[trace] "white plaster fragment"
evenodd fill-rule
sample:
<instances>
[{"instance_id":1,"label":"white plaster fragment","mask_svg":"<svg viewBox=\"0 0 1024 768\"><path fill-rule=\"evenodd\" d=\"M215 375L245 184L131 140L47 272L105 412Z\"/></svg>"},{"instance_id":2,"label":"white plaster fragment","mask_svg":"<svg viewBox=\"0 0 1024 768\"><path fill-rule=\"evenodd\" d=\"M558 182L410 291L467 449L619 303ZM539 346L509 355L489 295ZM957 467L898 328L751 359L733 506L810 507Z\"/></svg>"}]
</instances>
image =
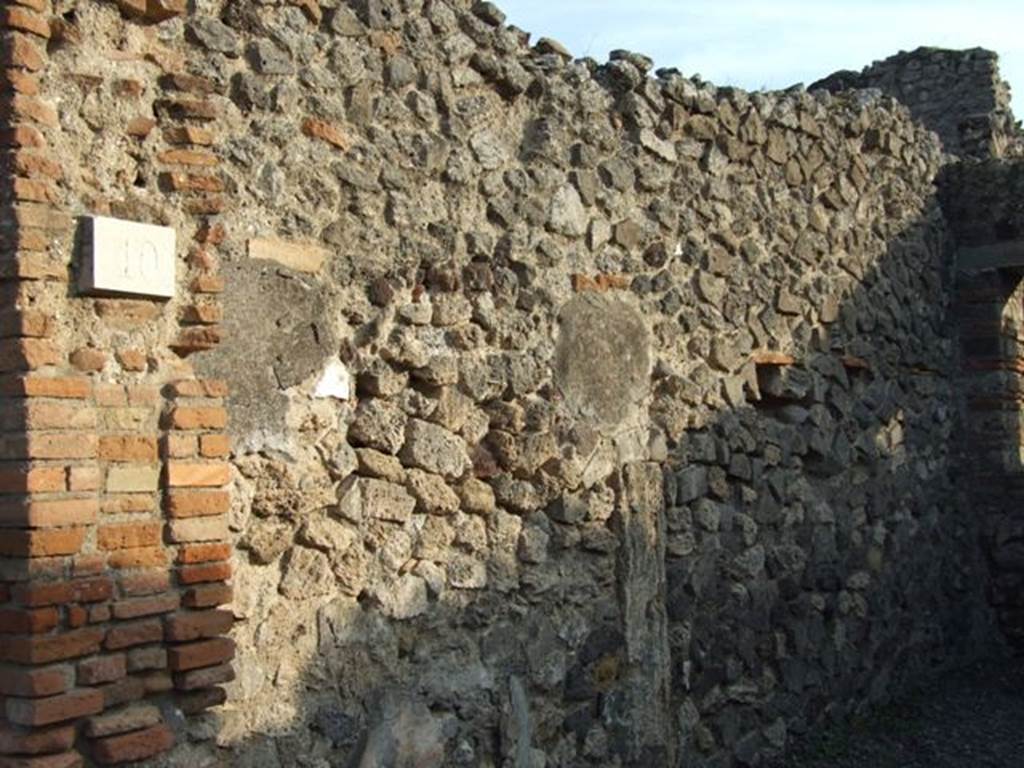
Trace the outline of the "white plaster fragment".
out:
<instances>
[{"instance_id":1,"label":"white plaster fragment","mask_svg":"<svg viewBox=\"0 0 1024 768\"><path fill-rule=\"evenodd\" d=\"M346 401L351 398L351 377L345 365L336 359L327 364L317 383L314 393L314 397L323 399L330 398Z\"/></svg>"}]
</instances>

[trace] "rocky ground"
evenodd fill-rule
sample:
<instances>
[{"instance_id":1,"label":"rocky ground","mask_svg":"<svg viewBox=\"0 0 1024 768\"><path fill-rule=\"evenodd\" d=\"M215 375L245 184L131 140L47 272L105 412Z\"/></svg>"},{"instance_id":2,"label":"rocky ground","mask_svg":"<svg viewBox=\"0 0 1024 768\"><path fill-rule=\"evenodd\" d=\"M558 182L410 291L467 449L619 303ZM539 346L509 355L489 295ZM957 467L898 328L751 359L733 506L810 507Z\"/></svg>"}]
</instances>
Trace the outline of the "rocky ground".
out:
<instances>
[{"instance_id":1,"label":"rocky ground","mask_svg":"<svg viewBox=\"0 0 1024 768\"><path fill-rule=\"evenodd\" d=\"M830 729L801 745L773 768L1019 768L1024 762L1024 659L976 665L938 678L908 697L881 710L871 717Z\"/></svg>"}]
</instances>

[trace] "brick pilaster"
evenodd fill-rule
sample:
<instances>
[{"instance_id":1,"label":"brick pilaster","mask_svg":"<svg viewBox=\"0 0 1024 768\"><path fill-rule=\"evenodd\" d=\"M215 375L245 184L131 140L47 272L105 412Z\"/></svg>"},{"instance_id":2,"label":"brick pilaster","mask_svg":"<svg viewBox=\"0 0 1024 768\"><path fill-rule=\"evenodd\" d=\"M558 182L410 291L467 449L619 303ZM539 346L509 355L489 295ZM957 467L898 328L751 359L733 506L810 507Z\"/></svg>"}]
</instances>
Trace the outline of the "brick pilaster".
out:
<instances>
[{"instance_id":1,"label":"brick pilaster","mask_svg":"<svg viewBox=\"0 0 1024 768\"><path fill-rule=\"evenodd\" d=\"M32 768L119 764L148 758L172 748L178 738L162 714L171 703L189 715L224 701L223 684L232 678L233 643L224 636L231 627L230 546L226 518L230 499L224 385L190 378L190 365L171 362L218 344L220 313L216 249L225 233L217 218L224 206L213 143L216 109L207 100L211 86L185 72L163 74L158 85L165 94L152 116L133 120L125 132L139 138L158 128L162 143L153 155L168 202L185 213L191 225L178 234L183 244L175 333L148 347L72 343L58 320L64 308L84 308L100 323L126 331L153 326L172 310L161 301L81 297L69 282L72 271L72 215L83 206L62 183L61 164L49 149L60 130L57 110L44 99L51 21L49 0L0 1L0 35L4 36L0 97L0 206L0 489L0 763ZM186 9L178 0L119 2L130 23L159 22Z\"/></svg>"}]
</instances>

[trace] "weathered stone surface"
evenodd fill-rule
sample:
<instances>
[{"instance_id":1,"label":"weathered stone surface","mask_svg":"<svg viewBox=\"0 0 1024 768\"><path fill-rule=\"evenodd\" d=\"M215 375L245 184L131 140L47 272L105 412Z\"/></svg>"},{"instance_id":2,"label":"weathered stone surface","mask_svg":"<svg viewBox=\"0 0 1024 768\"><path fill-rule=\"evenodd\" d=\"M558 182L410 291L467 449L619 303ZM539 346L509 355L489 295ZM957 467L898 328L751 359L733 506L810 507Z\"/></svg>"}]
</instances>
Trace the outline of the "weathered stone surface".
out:
<instances>
[{"instance_id":1,"label":"weathered stone surface","mask_svg":"<svg viewBox=\"0 0 1024 768\"><path fill-rule=\"evenodd\" d=\"M457 436L442 427L414 418L407 424L404 446L401 451L401 459L411 465L439 475L454 479L462 477L470 466L466 444Z\"/></svg>"},{"instance_id":2,"label":"weathered stone surface","mask_svg":"<svg viewBox=\"0 0 1024 768\"><path fill-rule=\"evenodd\" d=\"M334 581L328 557L320 551L300 547L290 550L284 566L284 574L280 586L281 594L288 598L307 598L330 594Z\"/></svg>"},{"instance_id":3,"label":"weathered stone surface","mask_svg":"<svg viewBox=\"0 0 1024 768\"><path fill-rule=\"evenodd\" d=\"M411 469L406 472L408 492L417 500L417 510L424 513L447 515L458 511L460 504L459 496L447 485L442 477L419 470Z\"/></svg>"},{"instance_id":4,"label":"weathered stone surface","mask_svg":"<svg viewBox=\"0 0 1024 768\"><path fill-rule=\"evenodd\" d=\"M372 447L389 454L396 454L406 441L405 433L407 418L406 414L396 405L380 399L374 399L360 405L349 428L349 438L354 444Z\"/></svg>"},{"instance_id":5,"label":"weathered stone surface","mask_svg":"<svg viewBox=\"0 0 1024 768\"><path fill-rule=\"evenodd\" d=\"M339 492L338 510L342 517L356 523L371 519L387 520L400 523L408 520L417 502L401 486L375 479L354 477L344 483Z\"/></svg>"}]
</instances>

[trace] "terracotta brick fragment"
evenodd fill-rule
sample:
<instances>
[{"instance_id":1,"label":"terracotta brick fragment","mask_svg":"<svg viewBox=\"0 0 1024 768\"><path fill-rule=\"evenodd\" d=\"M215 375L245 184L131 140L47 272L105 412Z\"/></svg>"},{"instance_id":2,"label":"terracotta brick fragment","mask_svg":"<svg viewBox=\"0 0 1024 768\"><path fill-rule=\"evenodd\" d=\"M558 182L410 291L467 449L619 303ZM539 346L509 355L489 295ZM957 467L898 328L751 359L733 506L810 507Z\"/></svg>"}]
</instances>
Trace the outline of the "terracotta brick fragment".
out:
<instances>
[{"instance_id":1,"label":"terracotta brick fragment","mask_svg":"<svg viewBox=\"0 0 1024 768\"><path fill-rule=\"evenodd\" d=\"M167 665L167 653L165 647L153 647L137 648L128 652L128 665L129 671L133 672L145 670L165 669Z\"/></svg>"},{"instance_id":2,"label":"terracotta brick fragment","mask_svg":"<svg viewBox=\"0 0 1024 768\"><path fill-rule=\"evenodd\" d=\"M89 627L55 635L11 636L0 636L0 659L25 664L46 664L96 653L100 648L100 644L105 633L101 628Z\"/></svg>"},{"instance_id":3,"label":"terracotta brick fragment","mask_svg":"<svg viewBox=\"0 0 1024 768\"><path fill-rule=\"evenodd\" d=\"M309 117L302 122L302 130L304 134L312 138L324 141L343 151L348 151L352 145L351 139L338 127L320 119Z\"/></svg>"},{"instance_id":4,"label":"terracotta brick fragment","mask_svg":"<svg viewBox=\"0 0 1024 768\"><path fill-rule=\"evenodd\" d=\"M69 528L21 530L15 529L4 531L0 538L0 555L11 557L25 557L29 558L50 557L77 554L84 543L86 528Z\"/></svg>"},{"instance_id":5,"label":"terracotta brick fragment","mask_svg":"<svg viewBox=\"0 0 1024 768\"><path fill-rule=\"evenodd\" d=\"M54 318L47 313L37 310L23 309L25 310L9 310L0 312L0 337L4 338L17 337L47 337L52 335L54 328ZM14 180L18 183L25 180Z\"/></svg>"},{"instance_id":6,"label":"terracotta brick fragment","mask_svg":"<svg viewBox=\"0 0 1024 768\"><path fill-rule=\"evenodd\" d=\"M99 605L94 605L89 607L89 623L94 624L103 623L109 621L111 617L111 613L109 604L103 604Z\"/></svg>"},{"instance_id":7,"label":"terracotta brick fragment","mask_svg":"<svg viewBox=\"0 0 1024 768\"><path fill-rule=\"evenodd\" d=\"M116 569L143 568L163 567L167 565L169 560L168 553L161 547L153 547L149 548L141 548L112 551L107 559L110 567Z\"/></svg>"},{"instance_id":8,"label":"terracotta brick fragment","mask_svg":"<svg viewBox=\"0 0 1024 768\"><path fill-rule=\"evenodd\" d=\"M170 574L164 569L152 569L121 574L119 578L122 594L129 596L140 596L158 594L165 592L170 588Z\"/></svg>"},{"instance_id":9,"label":"terracotta brick fragment","mask_svg":"<svg viewBox=\"0 0 1024 768\"><path fill-rule=\"evenodd\" d=\"M148 136L157 125L157 121L152 118L140 116L129 119L125 129L128 135L137 138L144 138Z\"/></svg>"},{"instance_id":10,"label":"terracotta brick fragment","mask_svg":"<svg viewBox=\"0 0 1024 768\"><path fill-rule=\"evenodd\" d=\"M144 463L155 462L158 458L156 437L139 435L123 434L121 435L106 435L99 438L98 445L98 458L102 460L121 462L135 462Z\"/></svg>"},{"instance_id":11,"label":"terracotta brick fragment","mask_svg":"<svg viewBox=\"0 0 1024 768\"><path fill-rule=\"evenodd\" d=\"M227 581L232 576L232 567L230 562L219 562L206 564L183 566L178 571L179 582L185 585Z\"/></svg>"},{"instance_id":12,"label":"terracotta brick fragment","mask_svg":"<svg viewBox=\"0 0 1024 768\"><path fill-rule=\"evenodd\" d=\"M103 710L103 693L96 689L78 689L57 696L40 699L8 699L6 703L6 713L9 720L15 724L29 726L44 726L98 713Z\"/></svg>"},{"instance_id":13,"label":"terracotta brick fragment","mask_svg":"<svg viewBox=\"0 0 1024 768\"><path fill-rule=\"evenodd\" d=\"M0 667L0 694L11 696L31 698L53 696L69 690L74 684L74 669L70 664L32 669L7 666Z\"/></svg>"},{"instance_id":14,"label":"terracotta brick fragment","mask_svg":"<svg viewBox=\"0 0 1024 768\"><path fill-rule=\"evenodd\" d=\"M87 609L79 605L69 605L66 610L68 628L78 628L84 626L88 623L88 617L89 613Z\"/></svg>"},{"instance_id":15,"label":"terracotta brick fragment","mask_svg":"<svg viewBox=\"0 0 1024 768\"><path fill-rule=\"evenodd\" d=\"M192 430L215 430L224 429L227 425L227 410L221 407L210 408L178 406L165 417L165 425L173 429Z\"/></svg>"},{"instance_id":16,"label":"terracotta brick fragment","mask_svg":"<svg viewBox=\"0 0 1024 768\"><path fill-rule=\"evenodd\" d=\"M75 367L82 371L89 372L98 372L103 370L107 363L107 356L105 352L91 347L82 347L72 352L69 358L70 363Z\"/></svg>"},{"instance_id":17,"label":"terracotta brick fragment","mask_svg":"<svg viewBox=\"0 0 1024 768\"><path fill-rule=\"evenodd\" d=\"M17 94L10 99L0 103L0 116L15 120L36 122L45 126L55 128L59 126L59 118L56 109L49 104L42 101L36 97L22 94ZM31 227L40 226L48 226L35 223L25 223L31 219L19 218L19 222Z\"/></svg>"},{"instance_id":18,"label":"terracotta brick fragment","mask_svg":"<svg viewBox=\"0 0 1024 768\"><path fill-rule=\"evenodd\" d=\"M73 560L73 576L83 576L98 575L102 573L106 566L106 558L105 554L99 553L92 553L88 554L81 554Z\"/></svg>"},{"instance_id":19,"label":"terracotta brick fragment","mask_svg":"<svg viewBox=\"0 0 1024 768\"><path fill-rule=\"evenodd\" d=\"M75 739L75 729L73 725L66 725L42 728L26 729L8 725L0 726L0 754L37 755L51 755L71 749Z\"/></svg>"},{"instance_id":20,"label":"terracotta brick fragment","mask_svg":"<svg viewBox=\"0 0 1024 768\"><path fill-rule=\"evenodd\" d=\"M0 26L25 32L48 40L51 35L49 23L43 16L23 7L8 7L0 8Z\"/></svg>"},{"instance_id":21,"label":"terracotta brick fragment","mask_svg":"<svg viewBox=\"0 0 1024 768\"><path fill-rule=\"evenodd\" d=\"M168 649L168 656L169 668L173 671L184 671L217 665L234 659L235 645L231 638L216 638L177 646L173 646Z\"/></svg>"},{"instance_id":22,"label":"terracotta brick fragment","mask_svg":"<svg viewBox=\"0 0 1024 768\"><path fill-rule=\"evenodd\" d=\"M168 641L175 642L182 642L217 637L228 633L234 624L234 616L230 611L222 610L209 610L207 611L189 611L175 614L165 618L165 636Z\"/></svg>"},{"instance_id":23,"label":"terracotta brick fragment","mask_svg":"<svg viewBox=\"0 0 1024 768\"><path fill-rule=\"evenodd\" d=\"M226 691L222 688L216 687L178 695L176 700L179 710L188 715L197 714L205 710L225 703L227 699Z\"/></svg>"},{"instance_id":24,"label":"terracotta brick fragment","mask_svg":"<svg viewBox=\"0 0 1024 768\"><path fill-rule=\"evenodd\" d=\"M50 365L55 365L61 362L62 356L56 344L50 340L30 338L28 339L6 339L0 340L0 372L33 370Z\"/></svg>"},{"instance_id":25,"label":"terracotta brick fragment","mask_svg":"<svg viewBox=\"0 0 1024 768\"><path fill-rule=\"evenodd\" d=\"M133 98L141 96L145 90L145 84L137 79L129 78L123 78L116 81L113 86L113 91L118 97Z\"/></svg>"},{"instance_id":26,"label":"terracotta brick fragment","mask_svg":"<svg viewBox=\"0 0 1024 768\"><path fill-rule=\"evenodd\" d=\"M216 434L214 435L202 435L199 440L200 451L200 455L206 458L222 458L226 457L230 454L231 446L231 441L229 436L225 434Z\"/></svg>"},{"instance_id":27,"label":"terracotta brick fragment","mask_svg":"<svg viewBox=\"0 0 1024 768\"><path fill-rule=\"evenodd\" d=\"M138 384L130 384L126 388L129 403L134 406L142 406L140 405L155 406L160 402L160 389L154 386Z\"/></svg>"},{"instance_id":28,"label":"terracotta brick fragment","mask_svg":"<svg viewBox=\"0 0 1024 768\"><path fill-rule=\"evenodd\" d=\"M230 663L181 673L175 673L173 677L175 686L179 690L184 691L204 689L221 684L228 683L235 679L235 671Z\"/></svg>"},{"instance_id":29,"label":"terracotta brick fragment","mask_svg":"<svg viewBox=\"0 0 1024 768\"><path fill-rule=\"evenodd\" d=\"M227 485L230 481L230 468L228 464L221 462L203 464L175 461L167 462L167 482L170 487L215 487Z\"/></svg>"},{"instance_id":30,"label":"terracotta brick fragment","mask_svg":"<svg viewBox=\"0 0 1024 768\"><path fill-rule=\"evenodd\" d=\"M58 159L46 150L25 148L15 150L4 158L2 166L15 175L32 178L41 176L47 179L60 180L63 176L63 167ZM50 209L53 206L47 205Z\"/></svg>"},{"instance_id":31,"label":"terracotta brick fragment","mask_svg":"<svg viewBox=\"0 0 1024 768\"><path fill-rule=\"evenodd\" d=\"M199 608L214 607L231 603L233 599L233 589L230 584L216 583L210 583L193 587L187 590L183 598L184 607Z\"/></svg>"},{"instance_id":32,"label":"terracotta brick fragment","mask_svg":"<svg viewBox=\"0 0 1024 768\"><path fill-rule=\"evenodd\" d=\"M123 678L127 675L127 657L123 652L111 655L100 656L81 661L77 664L77 681L79 685L94 685L111 682Z\"/></svg>"},{"instance_id":33,"label":"terracotta brick fragment","mask_svg":"<svg viewBox=\"0 0 1024 768\"><path fill-rule=\"evenodd\" d=\"M24 497L14 500L0 500L0 527L12 526L16 527L35 528L80 525L87 525L96 522L99 502L94 497L64 499L42 500L32 497Z\"/></svg>"},{"instance_id":34,"label":"terracotta brick fragment","mask_svg":"<svg viewBox=\"0 0 1024 768\"><path fill-rule=\"evenodd\" d=\"M24 465L12 465L3 462L0 466L0 493L35 493L58 492L67 488L65 467L59 467Z\"/></svg>"},{"instance_id":35,"label":"terracotta brick fragment","mask_svg":"<svg viewBox=\"0 0 1024 768\"><path fill-rule=\"evenodd\" d=\"M131 514L149 512L154 510L156 506L152 493L118 493L104 496L100 504L100 510L105 514Z\"/></svg>"},{"instance_id":36,"label":"terracotta brick fragment","mask_svg":"<svg viewBox=\"0 0 1024 768\"><path fill-rule=\"evenodd\" d=\"M13 4L23 6L40 13L51 11L51 0L13 0Z\"/></svg>"},{"instance_id":37,"label":"terracotta brick fragment","mask_svg":"<svg viewBox=\"0 0 1024 768\"><path fill-rule=\"evenodd\" d=\"M64 399L84 399L90 396L92 391L92 384L88 379L60 377L46 378L39 376L10 378L4 381L0 392L6 395L29 397L44 397Z\"/></svg>"},{"instance_id":38,"label":"terracotta brick fragment","mask_svg":"<svg viewBox=\"0 0 1024 768\"><path fill-rule=\"evenodd\" d=\"M74 492L80 492L97 490L100 486L101 474L97 466L75 466L67 468L67 474L66 485L68 490Z\"/></svg>"},{"instance_id":39,"label":"terracotta brick fragment","mask_svg":"<svg viewBox=\"0 0 1024 768\"><path fill-rule=\"evenodd\" d=\"M213 543L184 545L179 548L177 559L178 564L194 564L225 561L231 557L232 547L228 542Z\"/></svg>"},{"instance_id":40,"label":"terracotta brick fragment","mask_svg":"<svg viewBox=\"0 0 1024 768\"><path fill-rule=\"evenodd\" d=\"M54 607L49 607L34 609L19 609L11 607L2 607L0 611L0 634L36 634L48 632L56 627L60 619L59 611Z\"/></svg>"},{"instance_id":41,"label":"terracotta brick fragment","mask_svg":"<svg viewBox=\"0 0 1024 768\"><path fill-rule=\"evenodd\" d=\"M217 166L220 162L219 158L211 152L185 149L170 149L159 153L157 157L162 163L174 165L211 166Z\"/></svg>"},{"instance_id":42,"label":"terracotta brick fragment","mask_svg":"<svg viewBox=\"0 0 1024 768\"><path fill-rule=\"evenodd\" d=\"M84 729L85 734L91 738L98 738L136 731L158 724L163 720L159 709L151 704L135 704L89 718L86 722Z\"/></svg>"},{"instance_id":43,"label":"terracotta brick fragment","mask_svg":"<svg viewBox=\"0 0 1024 768\"><path fill-rule=\"evenodd\" d=\"M35 125L14 125L0 130L0 145L18 148L44 148L48 146L44 135Z\"/></svg>"},{"instance_id":44,"label":"terracotta brick fragment","mask_svg":"<svg viewBox=\"0 0 1024 768\"><path fill-rule=\"evenodd\" d=\"M227 232L226 228L222 222L207 222L199 228L195 236L196 242L211 245L219 245L223 243L227 236Z\"/></svg>"},{"instance_id":45,"label":"terracotta brick fragment","mask_svg":"<svg viewBox=\"0 0 1024 768\"><path fill-rule=\"evenodd\" d=\"M16 585L13 589L11 597L16 602L29 607L43 607L51 605L59 605L71 602L75 599L75 583L68 581L49 583L29 583Z\"/></svg>"},{"instance_id":46,"label":"terracotta brick fragment","mask_svg":"<svg viewBox=\"0 0 1024 768\"><path fill-rule=\"evenodd\" d=\"M181 322L187 324L196 324L213 325L219 323L223 320L223 311L219 304L203 303L198 303L184 307L181 313Z\"/></svg>"},{"instance_id":47,"label":"terracotta brick fragment","mask_svg":"<svg viewBox=\"0 0 1024 768\"><path fill-rule=\"evenodd\" d=\"M172 394L178 397L205 398L222 398L227 396L229 392L227 382L222 380L211 379L203 380L184 380L173 383L171 387Z\"/></svg>"},{"instance_id":48,"label":"terracotta brick fragment","mask_svg":"<svg viewBox=\"0 0 1024 768\"><path fill-rule=\"evenodd\" d=\"M160 78L159 83L166 91L177 91L200 95L209 95L218 91L218 85L210 78L178 72L166 74Z\"/></svg>"},{"instance_id":49,"label":"terracotta brick fragment","mask_svg":"<svg viewBox=\"0 0 1024 768\"><path fill-rule=\"evenodd\" d=\"M186 212L198 216L210 216L222 213L226 206L226 202L224 198L218 195L205 193L195 193L190 199L186 200L184 207Z\"/></svg>"},{"instance_id":50,"label":"terracotta brick fragment","mask_svg":"<svg viewBox=\"0 0 1024 768\"><path fill-rule=\"evenodd\" d=\"M218 119L219 111L214 104L206 100L184 99L165 99L157 102L155 106L159 114L165 115L175 119L191 119L201 121L212 121Z\"/></svg>"},{"instance_id":51,"label":"terracotta brick fragment","mask_svg":"<svg viewBox=\"0 0 1024 768\"><path fill-rule=\"evenodd\" d=\"M95 458L98 445L98 441L95 435L86 433L46 433L33 431L22 435L0 437L0 459L12 460L23 459L80 459Z\"/></svg>"},{"instance_id":52,"label":"terracotta brick fragment","mask_svg":"<svg viewBox=\"0 0 1024 768\"><path fill-rule=\"evenodd\" d=\"M218 516L216 517L200 517L177 519L171 520L168 525L168 539L175 543L211 542L227 541L230 537L226 516Z\"/></svg>"},{"instance_id":53,"label":"terracotta brick fragment","mask_svg":"<svg viewBox=\"0 0 1024 768\"><path fill-rule=\"evenodd\" d=\"M138 372L142 372L146 370L148 365L148 357L144 350L137 349L124 349L116 351L115 356L124 371Z\"/></svg>"},{"instance_id":54,"label":"terracotta brick fragment","mask_svg":"<svg viewBox=\"0 0 1024 768\"><path fill-rule=\"evenodd\" d=\"M0 66L20 68L33 72L40 70L45 66L46 58L38 46L26 35L15 33L3 35L4 45L0 47Z\"/></svg>"},{"instance_id":55,"label":"terracotta brick fragment","mask_svg":"<svg viewBox=\"0 0 1024 768\"><path fill-rule=\"evenodd\" d=\"M198 436L187 434L173 433L166 436L164 440L164 450L167 457L174 458L194 458L198 452Z\"/></svg>"},{"instance_id":56,"label":"terracotta brick fragment","mask_svg":"<svg viewBox=\"0 0 1024 768\"><path fill-rule=\"evenodd\" d=\"M67 266L46 254L30 252L17 252L7 261L0 265L0 280L9 280L66 282L67 276Z\"/></svg>"},{"instance_id":57,"label":"terracotta brick fragment","mask_svg":"<svg viewBox=\"0 0 1024 768\"><path fill-rule=\"evenodd\" d=\"M202 174L175 172L168 172L160 175L162 187L175 192L195 192L216 193L223 192L226 187L225 183L220 177Z\"/></svg>"},{"instance_id":58,"label":"terracotta brick fragment","mask_svg":"<svg viewBox=\"0 0 1024 768\"><path fill-rule=\"evenodd\" d=\"M127 703L141 700L146 694L145 688L141 679L133 676L123 678L111 684L105 686L101 689L104 696L104 710Z\"/></svg>"},{"instance_id":59,"label":"terracotta brick fragment","mask_svg":"<svg viewBox=\"0 0 1024 768\"><path fill-rule=\"evenodd\" d=\"M16 177L11 180L12 184L10 194L3 196L12 198L16 200L43 203L54 203L57 199L58 195L54 185L49 179L35 179ZM59 274L58 279L62 280L66 278L66 264L50 259L55 263L60 265L53 270Z\"/></svg>"},{"instance_id":60,"label":"terracotta brick fragment","mask_svg":"<svg viewBox=\"0 0 1024 768\"><path fill-rule=\"evenodd\" d=\"M156 546L160 544L162 536L162 524L158 522L147 522L143 523L134 523L112 524L100 526L97 532L97 546L103 550L111 550L130 549Z\"/></svg>"},{"instance_id":61,"label":"terracotta brick fragment","mask_svg":"<svg viewBox=\"0 0 1024 768\"><path fill-rule=\"evenodd\" d=\"M104 642L104 647L110 650L117 650L134 646L155 643L163 640L163 625L159 619L149 619L141 621L119 624L109 629Z\"/></svg>"},{"instance_id":62,"label":"terracotta brick fragment","mask_svg":"<svg viewBox=\"0 0 1024 768\"><path fill-rule=\"evenodd\" d=\"M214 274L200 274L191 285L191 289L197 293L204 293L215 294L224 292L224 280L221 276Z\"/></svg>"},{"instance_id":63,"label":"terracotta brick fragment","mask_svg":"<svg viewBox=\"0 0 1024 768\"><path fill-rule=\"evenodd\" d=\"M51 231L51 233L61 233L69 231L72 226L72 220L68 214L52 205L30 203L20 203L11 208L10 214L19 226ZM38 249L24 249L28 250L40 250Z\"/></svg>"},{"instance_id":64,"label":"terracotta brick fragment","mask_svg":"<svg viewBox=\"0 0 1024 768\"><path fill-rule=\"evenodd\" d=\"M174 743L174 734L168 725L162 723L145 729L121 735L113 736L97 740L93 745L92 754L96 762L102 765L112 765L141 760L152 757L170 749Z\"/></svg>"},{"instance_id":65,"label":"terracotta brick fragment","mask_svg":"<svg viewBox=\"0 0 1024 768\"><path fill-rule=\"evenodd\" d=\"M126 389L123 385L119 384L98 383L94 389L96 404L102 407L114 407L127 405L127 396Z\"/></svg>"},{"instance_id":66,"label":"terracotta brick fragment","mask_svg":"<svg viewBox=\"0 0 1024 768\"><path fill-rule=\"evenodd\" d=\"M180 605L180 596L176 593L117 601L113 606L113 614L116 619L130 619L170 612L178 609Z\"/></svg>"},{"instance_id":67,"label":"terracotta brick fragment","mask_svg":"<svg viewBox=\"0 0 1024 768\"><path fill-rule=\"evenodd\" d=\"M97 316L113 324L119 328L130 329L151 322L160 316L162 312L162 305L153 301L122 299L97 299L93 305Z\"/></svg>"},{"instance_id":68,"label":"terracotta brick fragment","mask_svg":"<svg viewBox=\"0 0 1024 768\"><path fill-rule=\"evenodd\" d=\"M0 72L0 91L20 94L28 96L37 96L40 90L38 77L33 73L14 68L2 68ZM10 63L0 62L0 67L11 67ZM40 68L44 62L39 60ZM16 66L26 66L24 63Z\"/></svg>"},{"instance_id":69,"label":"terracotta brick fragment","mask_svg":"<svg viewBox=\"0 0 1024 768\"><path fill-rule=\"evenodd\" d=\"M95 410L81 405L61 402L54 402L38 399L29 399L17 409L8 409L0 415L0 425L6 431L59 429L74 430L90 430L95 428L97 423Z\"/></svg>"},{"instance_id":70,"label":"terracotta brick fragment","mask_svg":"<svg viewBox=\"0 0 1024 768\"><path fill-rule=\"evenodd\" d=\"M211 131L201 128L193 126L173 126L164 130L163 134L166 141L171 144L184 145L208 146L214 144L215 136Z\"/></svg>"}]
</instances>

